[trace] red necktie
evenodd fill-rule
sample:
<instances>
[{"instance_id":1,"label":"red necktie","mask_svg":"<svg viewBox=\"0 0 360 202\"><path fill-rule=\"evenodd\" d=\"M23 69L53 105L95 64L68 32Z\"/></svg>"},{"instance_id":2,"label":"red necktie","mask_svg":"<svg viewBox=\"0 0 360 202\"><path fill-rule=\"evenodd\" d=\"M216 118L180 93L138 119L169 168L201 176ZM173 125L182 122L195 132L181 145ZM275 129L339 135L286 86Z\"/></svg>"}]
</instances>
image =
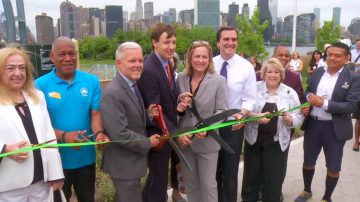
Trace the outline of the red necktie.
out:
<instances>
[{"instance_id":1,"label":"red necktie","mask_svg":"<svg viewBox=\"0 0 360 202\"><path fill-rule=\"evenodd\" d=\"M168 77L168 79L171 87L172 85L172 76L171 69L169 64L166 65L166 69Z\"/></svg>"}]
</instances>

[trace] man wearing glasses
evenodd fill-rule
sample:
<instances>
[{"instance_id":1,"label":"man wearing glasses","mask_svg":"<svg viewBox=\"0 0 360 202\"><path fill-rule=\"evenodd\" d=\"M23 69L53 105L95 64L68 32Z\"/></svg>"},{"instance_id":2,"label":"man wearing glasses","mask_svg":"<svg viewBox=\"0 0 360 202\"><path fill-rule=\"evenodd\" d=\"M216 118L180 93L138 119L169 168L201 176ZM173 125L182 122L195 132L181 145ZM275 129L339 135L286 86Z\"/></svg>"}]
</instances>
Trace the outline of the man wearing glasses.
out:
<instances>
[{"instance_id":1,"label":"man wearing glasses","mask_svg":"<svg viewBox=\"0 0 360 202\"><path fill-rule=\"evenodd\" d=\"M238 41L238 31L232 27L221 27L217 33L217 45L221 54L213 58L216 71L227 79L227 85L228 103L229 109L236 108L242 110L234 118L238 120L245 118L247 113L253 109L253 106L256 102L256 78L254 69L251 63L242 57L236 54L236 52ZM217 175L218 189L219 197L218 195L219 202L236 202L237 198L238 172L240 157L244 135L244 131L243 124L237 124L235 125L219 129L220 136L231 146L235 153L233 154L221 149L219 155Z\"/></svg>"},{"instance_id":2,"label":"man wearing glasses","mask_svg":"<svg viewBox=\"0 0 360 202\"><path fill-rule=\"evenodd\" d=\"M35 81L37 87L44 93L46 100L48 109L52 124L55 130L56 136L59 142L70 143L93 141L107 141L109 140L104 133L99 110L100 106L101 91L100 82L96 76L80 71L76 70L77 58L77 53L73 41L66 37L59 37L53 41L50 57L55 66L53 70ZM95 187L95 147L92 146L71 148L67 147L59 148L63 166L65 178L65 183L63 189L68 202L72 194L72 185L79 202L90 202L94 201ZM61 201L60 197L55 197L57 201Z\"/></svg>"}]
</instances>

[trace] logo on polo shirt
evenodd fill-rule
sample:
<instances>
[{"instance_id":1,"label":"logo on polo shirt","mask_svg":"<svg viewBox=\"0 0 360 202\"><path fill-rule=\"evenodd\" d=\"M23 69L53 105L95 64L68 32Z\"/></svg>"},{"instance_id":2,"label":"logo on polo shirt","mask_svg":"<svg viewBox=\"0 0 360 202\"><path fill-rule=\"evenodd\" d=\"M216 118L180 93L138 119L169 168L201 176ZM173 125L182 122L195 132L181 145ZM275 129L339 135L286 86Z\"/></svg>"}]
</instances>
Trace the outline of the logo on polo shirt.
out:
<instances>
[{"instance_id":1,"label":"logo on polo shirt","mask_svg":"<svg viewBox=\"0 0 360 202\"><path fill-rule=\"evenodd\" d=\"M88 92L87 88L84 87L80 89L80 92L82 96L88 96Z\"/></svg>"},{"instance_id":2,"label":"logo on polo shirt","mask_svg":"<svg viewBox=\"0 0 360 202\"><path fill-rule=\"evenodd\" d=\"M50 92L48 93L49 97L59 99L61 99L61 94L58 92Z\"/></svg>"}]
</instances>

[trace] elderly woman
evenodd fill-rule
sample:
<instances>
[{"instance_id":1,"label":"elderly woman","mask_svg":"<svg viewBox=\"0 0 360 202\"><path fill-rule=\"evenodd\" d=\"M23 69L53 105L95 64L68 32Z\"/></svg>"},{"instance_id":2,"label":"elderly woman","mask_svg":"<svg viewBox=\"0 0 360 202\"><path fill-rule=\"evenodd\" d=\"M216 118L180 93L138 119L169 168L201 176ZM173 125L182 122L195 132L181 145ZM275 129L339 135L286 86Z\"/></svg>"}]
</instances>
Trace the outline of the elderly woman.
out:
<instances>
[{"instance_id":1,"label":"elderly woman","mask_svg":"<svg viewBox=\"0 0 360 202\"><path fill-rule=\"evenodd\" d=\"M291 112L285 112L281 116L269 118L262 118L254 122L249 123L245 130L245 148L243 181L242 192L242 197L243 201L257 201L257 197L260 190L261 179L263 181L263 201L270 202L279 202L281 193L283 172L284 168L284 161L286 157L284 152L289 145L290 141L291 129L298 126L302 122L303 117L299 109ZM272 58L263 65L260 72L263 81L257 82L257 102L254 107L254 111L249 113L250 117L262 116L266 114L276 112L282 110L288 110L300 105L299 97L294 90L282 83L285 75L285 70L278 59Z\"/></svg>"},{"instance_id":2,"label":"elderly woman","mask_svg":"<svg viewBox=\"0 0 360 202\"><path fill-rule=\"evenodd\" d=\"M26 53L15 48L5 48L0 50L0 149L1 153L11 152L19 149L51 140L56 143L54 131L51 125L44 97L42 93L34 88L33 84L32 71L33 67ZM58 149L42 149L29 152L18 153L7 156L0 159L0 201L44 201L48 200L50 186L56 191L62 187L64 177L60 157Z\"/></svg>"},{"instance_id":3,"label":"elderly woman","mask_svg":"<svg viewBox=\"0 0 360 202\"><path fill-rule=\"evenodd\" d=\"M177 79L177 83L180 93L187 92L192 93L193 99L192 106L186 109L185 113L179 119L178 127L193 126L202 118L206 118L223 111L227 108L226 82L225 78L215 73L214 66L212 59L212 50L208 42L193 42L187 53L185 68L184 72L179 74ZM192 139L188 136L183 136L177 139L183 145L182 149L186 158L193 169L193 174L185 166L182 166L185 186L185 190L189 202L218 202L217 194L216 171L217 167L218 153L220 146L212 137L204 132L198 134ZM215 131L211 131L210 133L215 133Z\"/></svg>"}]
</instances>

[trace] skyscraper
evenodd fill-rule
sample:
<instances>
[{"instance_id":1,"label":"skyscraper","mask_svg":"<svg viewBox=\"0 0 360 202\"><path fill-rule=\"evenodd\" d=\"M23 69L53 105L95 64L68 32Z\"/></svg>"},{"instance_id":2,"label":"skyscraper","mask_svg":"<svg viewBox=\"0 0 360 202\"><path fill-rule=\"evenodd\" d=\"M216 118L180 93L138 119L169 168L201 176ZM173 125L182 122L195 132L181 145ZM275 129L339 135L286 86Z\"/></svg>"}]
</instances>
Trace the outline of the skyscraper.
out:
<instances>
[{"instance_id":1,"label":"skyscraper","mask_svg":"<svg viewBox=\"0 0 360 202\"><path fill-rule=\"evenodd\" d=\"M12 7L11 1L9 0L2 0L3 5L5 13L6 21L7 36L7 41L8 43L12 43L16 41L16 32L15 23L15 19Z\"/></svg>"},{"instance_id":2,"label":"skyscraper","mask_svg":"<svg viewBox=\"0 0 360 202\"><path fill-rule=\"evenodd\" d=\"M237 27L237 24L235 18L239 13L239 5L234 2L228 6L228 11L227 22L228 26Z\"/></svg>"},{"instance_id":3,"label":"skyscraper","mask_svg":"<svg viewBox=\"0 0 360 202\"><path fill-rule=\"evenodd\" d=\"M154 7L153 2L148 2L144 3L144 19L149 19L153 17L154 15Z\"/></svg>"},{"instance_id":4,"label":"skyscraper","mask_svg":"<svg viewBox=\"0 0 360 202\"><path fill-rule=\"evenodd\" d=\"M185 25L189 25L189 29L190 28L194 25L194 9L190 9L192 10L183 10L179 12L179 22Z\"/></svg>"},{"instance_id":5,"label":"skyscraper","mask_svg":"<svg viewBox=\"0 0 360 202\"><path fill-rule=\"evenodd\" d=\"M260 22L262 23L266 20L270 21L269 22L269 25L267 29L263 32L264 39L266 42L271 40L269 39L271 39L273 35L273 31L272 18L269 8L269 0L257 0L257 6L260 10Z\"/></svg>"},{"instance_id":6,"label":"skyscraper","mask_svg":"<svg viewBox=\"0 0 360 202\"><path fill-rule=\"evenodd\" d=\"M314 38L315 34L314 26L315 15L312 13L305 13L298 16L297 17L297 35L296 33L298 43L309 44L314 42Z\"/></svg>"},{"instance_id":7,"label":"skyscraper","mask_svg":"<svg viewBox=\"0 0 360 202\"><path fill-rule=\"evenodd\" d=\"M37 15L35 18L36 25L37 43L40 44L52 44L52 43L54 40L54 34L53 19L45 13L42 13L42 15Z\"/></svg>"},{"instance_id":8,"label":"skyscraper","mask_svg":"<svg viewBox=\"0 0 360 202\"><path fill-rule=\"evenodd\" d=\"M75 5L68 1L63 1L60 5L60 29L61 31L60 36L66 36L70 38L75 38L74 21L74 11L76 7Z\"/></svg>"},{"instance_id":9,"label":"skyscraper","mask_svg":"<svg viewBox=\"0 0 360 202\"><path fill-rule=\"evenodd\" d=\"M135 14L136 12L135 16L135 20L139 20L144 19L143 14L143 5L141 0L137 0L136 3Z\"/></svg>"},{"instance_id":10,"label":"skyscraper","mask_svg":"<svg viewBox=\"0 0 360 202\"><path fill-rule=\"evenodd\" d=\"M339 7L334 7L333 10L333 14L332 18L334 22L334 26L340 26L341 9L340 7Z\"/></svg>"},{"instance_id":11,"label":"skyscraper","mask_svg":"<svg viewBox=\"0 0 360 202\"><path fill-rule=\"evenodd\" d=\"M320 8L314 8L314 12L315 16L314 25L315 29L319 28L320 26Z\"/></svg>"},{"instance_id":12,"label":"skyscraper","mask_svg":"<svg viewBox=\"0 0 360 202\"><path fill-rule=\"evenodd\" d=\"M249 3L244 3L242 9L242 13L243 17L245 14L249 20L250 14L250 10L248 4Z\"/></svg>"},{"instance_id":13,"label":"skyscraper","mask_svg":"<svg viewBox=\"0 0 360 202\"><path fill-rule=\"evenodd\" d=\"M17 14L17 19L18 23L19 31L20 40L21 44L26 44L27 42L27 33L25 17L24 4L23 0L16 0Z\"/></svg>"},{"instance_id":14,"label":"skyscraper","mask_svg":"<svg viewBox=\"0 0 360 202\"><path fill-rule=\"evenodd\" d=\"M98 8L89 8L89 15L90 33L92 35L98 36L101 32L101 21L103 21L103 13L102 15L103 10Z\"/></svg>"},{"instance_id":15,"label":"skyscraper","mask_svg":"<svg viewBox=\"0 0 360 202\"><path fill-rule=\"evenodd\" d=\"M269 8L272 18L272 25L276 26L277 22L278 14L278 0L269 0Z\"/></svg>"},{"instance_id":16,"label":"skyscraper","mask_svg":"<svg viewBox=\"0 0 360 202\"><path fill-rule=\"evenodd\" d=\"M195 0L194 17L194 23L195 25L204 26L209 26L215 29L218 29L220 25L220 1L218 0Z\"/></svg>"},{"instance_id":17,"label":"skyscraper","mask_svg":"<svg viewBox=\"0 0 360 202\"><path fill-rule=\"evenodd\" d=\"M123 10L122 6L108 5L110 6L105 6L105 10L106 28L106 34L107 38L111 39L112 38L115 36L117 30L123 30Z\"/></svg>"}]
</instances>

